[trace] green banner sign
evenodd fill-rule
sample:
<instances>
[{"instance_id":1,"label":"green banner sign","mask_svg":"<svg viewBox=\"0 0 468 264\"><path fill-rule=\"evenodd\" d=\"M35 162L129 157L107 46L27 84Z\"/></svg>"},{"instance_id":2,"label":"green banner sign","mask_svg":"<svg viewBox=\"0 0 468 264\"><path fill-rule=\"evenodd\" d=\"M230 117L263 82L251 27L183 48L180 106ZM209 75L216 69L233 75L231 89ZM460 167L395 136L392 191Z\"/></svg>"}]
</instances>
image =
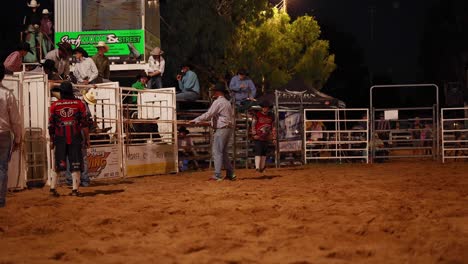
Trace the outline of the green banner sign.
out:
<instances>
[{"instance_id":1,"label":"green banner sign","mask_svg":"<svg viewBox=\"0 0 468 264\"><path fill-rule=\"evenodd\" d=\"M104 30L102 31L65 32L56 32L55 35L56 42L67 42L71 44L73 48L80 47L87 51L90 57L97 53L96 45L97 45L99 41L103 41L109 46L109 50L106 54L111 61L127 62L144 60L145 44L144 30Z\"/></svg>"}]
</instances>

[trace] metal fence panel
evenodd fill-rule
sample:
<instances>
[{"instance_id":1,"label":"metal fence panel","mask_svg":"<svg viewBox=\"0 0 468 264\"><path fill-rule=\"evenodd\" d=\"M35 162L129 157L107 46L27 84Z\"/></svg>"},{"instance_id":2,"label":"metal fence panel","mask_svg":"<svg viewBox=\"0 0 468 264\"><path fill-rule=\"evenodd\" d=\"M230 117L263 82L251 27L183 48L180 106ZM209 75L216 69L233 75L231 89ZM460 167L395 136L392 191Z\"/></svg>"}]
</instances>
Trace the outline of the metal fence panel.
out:
<instances>
[{"instance_id":1,"label":"metal fence panel","mask_svg":"<svg viewBox=\"0 0 468 264\"><path fill-rule=\"evenodd\" d=\"M441 123L442 145L442 162L444 163L448 160L464 160L468 159L468 129L467 125L468 121L466 114L468 107L458 108L441 108Z\"/></svg>"},{"instance_id":2,"label":"metal fence panel","mask_svg":"<svg viewBox=\"0 0 468 264\"><path fill-rule=\"evenodd\" d=\"M304 109L304 132L305 138L304 143L305 155L304 160L308 163L313 160L333 160L344 161L359 160L368 163L369 134L368 133L369 128L368 109Z\"/></svg>"}]
</instances>

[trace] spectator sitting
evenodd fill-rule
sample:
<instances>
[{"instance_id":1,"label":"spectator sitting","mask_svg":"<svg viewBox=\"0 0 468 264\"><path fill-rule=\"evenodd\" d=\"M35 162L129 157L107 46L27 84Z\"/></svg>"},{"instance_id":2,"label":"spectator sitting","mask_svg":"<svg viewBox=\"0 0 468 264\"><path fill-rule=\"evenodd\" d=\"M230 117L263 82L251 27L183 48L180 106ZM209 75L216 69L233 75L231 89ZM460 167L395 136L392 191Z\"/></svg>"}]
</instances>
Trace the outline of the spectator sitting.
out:
<instances>
[{"instance_id":1,"label":"spectator sitting","mask_svg":"<svg viewBox=\"0 0 468 264\"><path fill-rule=\"evenodd\" d=\"M24 42L19 45L16 51L12 52L4 61L5 73L10 74L14 72L20 72L23 70L22 67L23 59L26 55L28 52L33 53L31 49L29 44Z\"/></svg>"},{"instance_id":2,"label":"spectator sitting","mask_svg":"<svg viewBox=\"0 0 468 264\"><path fill-rule=\"evenodd\" d=\"M132 83L132 88L138 89L139 90L143 90L147 88L148 78L148 76L144 72L141 74L137 75L136 79L138 80L133 84ZM137 104L137 99L138 97L136 92L133 92L133 96L130 96L129 102L132 104Z\"/></svg>"},{"instance_id":3,"label":"spectator sitting","mask_svg":"<svg viewBox=\"0 0 468 264\"><path fill-rule=\"evenodd\" d=\"M189 157L191 156L193 157L197 155L196 151L194 149L194 144L191 137L187 135L191 132L186 128L187 127L181 126L178 131L178 145L179 153L179 171L183 171L188 169ZM195 160L193 160L196 169L197 168L198 170L198 162Z\"/></svg>"},{"instance_id":4,"label":"spectator sitting","mask_svg":"<svg viewBox=\"0 0 468 264\"><path fill-rule=\"evenodd\" d=\"M79 47L72 51L76 59L76 63L74 69L73 74L78 84L82 84L86 85L91 83L97 83L98 74L98 70L93 60L87 56L88 54L83 48Z\"/></svg>"},{"instance_id":5,"label":"spectator sitting","mask_svg":"<svg viewBox=\"0 0 468 264\"><path fill-rule=\"evenodd\" d=\"M256 93L256 88L252 80L248 77L246 69L239 69L237 75L232 78L230 82L229 87L233 95L236 104L239 108L239 110L244 111L250 107L255 99Z\"/></svg>"},{"instance_id":6,"label":"spectator sitting","mask_svg":"<svg viewBox=\"0 0 468 264\"><path fill-rule=\"evenodd\" d=\"M97 52L92 58L95 64L98 71L98 75L97 82L101 83L102 82L109 82L110 80L110 65L109 58L104 54L109 51L109 46L103 41L99 41L96 47L97 48Z\"/></svg>"},{"instance_id":7,"label":"spectator sitting","mask_svg":"<svg viewBox=\"0 0 468 264\"><path fill-rule=\"evenodd\" d=\"M176 100L179 101L179 100L194 101L200 98L200 88L198 78L195 72L191 71L191 67L188 63L184 63L181 70L181 74L177 75L178 84L181 91L180 93L176 94Z\"/></svg>"}]
</instances>

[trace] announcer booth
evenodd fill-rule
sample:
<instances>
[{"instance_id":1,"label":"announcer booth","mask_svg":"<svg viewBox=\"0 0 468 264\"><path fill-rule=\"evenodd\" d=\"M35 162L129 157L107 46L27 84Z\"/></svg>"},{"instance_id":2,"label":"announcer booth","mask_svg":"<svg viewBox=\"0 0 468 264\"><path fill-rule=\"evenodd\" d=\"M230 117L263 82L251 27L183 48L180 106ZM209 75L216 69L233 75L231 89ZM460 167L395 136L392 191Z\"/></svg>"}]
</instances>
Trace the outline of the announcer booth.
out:
<instances>
[{"instance_id":1,"label":"announcer booth","mask_svg":"<svg viewBox=\"0 0 468 264\"><path fill-rule=\"evenodd\" d=\"M345 104L341 101L325 94L309 86L302 79L294 79L281 88L275 91L275 95L276 107L275 106L277 137L276 166L299 165L305 163L305 150L304 109L311 108L344 108Z\"/></svg>"},{"instance_id":2,"label":"announcer booth","mask_svg":"<svg viewBox=\"0 0 468 264\"><path fill-rule=\"evenodd\" d=\"M177 173L177 139L176 106L175 88L148 89L140 90L132 88L121 87L121 110L124 144L124 174L129 177L171 173Z\"/></svg>"},{"instance_id":3,"label":"announcer booth","mask_svg":"<svg viewBox=\"0 0 468 264\"><path fill-rule=\"evenodd\" d=\"M18 105L23 127L22 132L23 145L21 149L12 153L12 158L9 164L8 177L8 189L22 189L28 186L42 186L47 175L47 151L48 147L47 140L47 127L48 123L47 102L49 98L46 75L39 72L33 73L18 72L11 75L6 75L2 83L6 87L12 90L17 100Z\"/></svg>"}]
</instances>

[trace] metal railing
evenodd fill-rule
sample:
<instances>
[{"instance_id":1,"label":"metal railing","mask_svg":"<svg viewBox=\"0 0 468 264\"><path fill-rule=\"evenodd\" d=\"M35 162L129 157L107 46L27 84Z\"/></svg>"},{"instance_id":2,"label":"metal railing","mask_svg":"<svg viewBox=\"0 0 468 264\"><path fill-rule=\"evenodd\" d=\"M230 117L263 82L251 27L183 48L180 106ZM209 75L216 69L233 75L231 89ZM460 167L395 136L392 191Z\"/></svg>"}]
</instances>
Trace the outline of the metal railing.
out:
<instances>
[{"instance_id":1,"label":"metal railing","mask_svg":"<svg viewBox=\"0 0 468 264\"><path fill-rule=\"evenodd\" d=\"M369 134L368 133L369 128L368 109L304 109L304 133L305 137L304 144L305 154L304 159L307 164L313 160L333 160L344 161L359 160L368 163Z\"/></svg>"},{"instance_id":2,"label":"metal railing","mask_svg":"<svg viewBox=\"0 0 468 264\"><path fill-rule=\"evenodd\" d=\"M448 160L464 160L468 159L468 117L467 115L468 107L462 107L458 108L441 108L441 123L442 145L442 162L444 163Z\"/></svg>"}]
</instances>

